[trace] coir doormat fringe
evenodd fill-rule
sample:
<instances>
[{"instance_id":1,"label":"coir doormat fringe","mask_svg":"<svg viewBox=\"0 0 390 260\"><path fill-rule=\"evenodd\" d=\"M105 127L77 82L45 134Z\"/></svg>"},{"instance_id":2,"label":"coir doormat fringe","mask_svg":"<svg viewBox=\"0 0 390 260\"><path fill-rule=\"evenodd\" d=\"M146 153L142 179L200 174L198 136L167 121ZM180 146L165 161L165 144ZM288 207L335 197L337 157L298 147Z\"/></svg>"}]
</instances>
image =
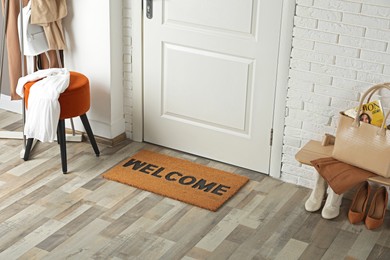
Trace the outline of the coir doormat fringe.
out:
<instances>
[{"instance_id":1,"label":"coir doormat fringe","mask_svg":"<svg viewBox=\"0 0 390 260\"><path fill-rule=\"evenodd\" d=\"M145 150L141 151L120 163L102 175L104 178L116 181L161 195L187 203L213 211L215 211L237 192L249 179L246 177L220 170L197 164L192 162Z\"/></svg>"}]
</instances>

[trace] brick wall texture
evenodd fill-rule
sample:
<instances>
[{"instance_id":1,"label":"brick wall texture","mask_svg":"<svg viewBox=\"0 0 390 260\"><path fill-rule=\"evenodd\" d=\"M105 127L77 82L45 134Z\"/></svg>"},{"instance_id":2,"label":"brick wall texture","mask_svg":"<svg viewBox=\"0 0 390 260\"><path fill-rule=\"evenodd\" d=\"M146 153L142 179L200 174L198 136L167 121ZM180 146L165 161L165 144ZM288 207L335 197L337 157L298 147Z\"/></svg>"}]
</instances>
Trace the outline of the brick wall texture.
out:
<instances>
[{"instance_id":1,"label":"brick wall texture","mask_svg":"<svg viewBox=\"0 0 390 260\"><path fill-rule=\"evenodd\" d=\"M122 12L123 20L123 71L124 103L125 125L126 137L132 139L132 109L133 111L132 102L132 66L132 41L131 18L131 7L130 0L123 0L123 14Z\"/></svg>"},{"instance_id":2,"label":"brick wall texture","mask_svg":"<svg viewBox=\"0 0 390 260\"><path fill-rule=\"evenodd\" d=\"M295 13L287 99L286 103L287 111L283 141L283 149L281 179L285 181L307 187L314 187L315 173L312 168L298 163L295 159L296 152L310 139L321 140L324 133L334 134L337 126L339 111L356 106L362 92L370 86L376 83L390 81L390 0L296 0L296 9ZM127 137L132 139L132 99L131 28L131 11L130 0L123 0L124 88L124 105ZM384 96L385 106L389 107L390 99Z\"/></svg>"},{"instance_id":3,"label":"brick wall texture","mask_svg":"<svg viewBox=\"0 0 390 260\"><path fill-rule=\"evenodd\" d=\"M291 53L287 103L288 114L285 120L281 180L307 187L313 187L315 178L314 169L300 164L294 158L296 152L310 139L321 140L324 133L334 134L337 127L339 111L356 106L362 93L370 86L376 83L390 81L390 0L297 0L294 20L293 39L293 45ZM388 99L386 93L382 93L384 104L388 108Z\"/></svg>"}]
</instances>

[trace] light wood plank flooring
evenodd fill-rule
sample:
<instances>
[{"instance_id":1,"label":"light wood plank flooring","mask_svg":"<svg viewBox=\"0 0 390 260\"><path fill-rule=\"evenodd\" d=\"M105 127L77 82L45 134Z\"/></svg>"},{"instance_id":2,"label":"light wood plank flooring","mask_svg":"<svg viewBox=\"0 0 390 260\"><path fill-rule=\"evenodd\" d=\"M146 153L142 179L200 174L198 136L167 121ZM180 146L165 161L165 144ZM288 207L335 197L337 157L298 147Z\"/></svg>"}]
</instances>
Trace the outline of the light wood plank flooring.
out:
<instances>
[{"instance_id":1,"label":"light wood plank flooring","mask_svg":"<svg viewBox=\"0 0 390 260\"><path fill-rule=\"evenodd\" d=\"M319 212L309 213L304 210L304 202L310 193L309 189L286 183L258 173L149 144L125 141L114 147L110 147L100 144L101 156L96 158L88 142L67 144L69 174L62 175L59 148L56 143L38 143L31 156L31 160L25 162L18 156L22 148L22 141L1 139L0 147L0 259L240 259L390 259L390 214L386 216L386 223L376 231L368 231L363 224L350 225L346 216L351 200L343 199L340 216L333 220L323 220ZM143 148L186 159L202 164L248 176L251 180L243 189L216 212L206 210L102 178L101 174L114 165ZM20 115L0 110L0 130L15 130L21 127Z\"/></svg>"}]
</instances>

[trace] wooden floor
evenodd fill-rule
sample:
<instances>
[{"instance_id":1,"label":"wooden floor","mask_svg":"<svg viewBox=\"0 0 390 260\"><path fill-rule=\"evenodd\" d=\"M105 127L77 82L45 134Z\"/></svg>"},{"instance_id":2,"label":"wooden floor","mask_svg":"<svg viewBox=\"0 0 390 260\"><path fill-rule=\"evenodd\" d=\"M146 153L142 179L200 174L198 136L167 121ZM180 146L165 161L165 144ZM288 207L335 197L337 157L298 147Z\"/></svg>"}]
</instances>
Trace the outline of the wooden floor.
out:
<instances>
[{"instance_id":1,"label":"wooden floor","mask_svg":"<svg viewBox=\"0 0 390 260\"><path fill-rule=\"evenodd\" d=\"M385 225L375 231L368 231L363 224L350 225L346 216L351 200L343 199L340 216L333 220L322 220L320 212L309 213L304 210L304 203L310 193L309 189L286 183L261 174L148 144L126 141L113 148L100 144L101 156L96 158L89 143L67 143L69 175L62 175L59 148L56 143L39 143L32 153L31 160L24 162L19 156L23 141L0 139L0 259L241 259L390 259L390 213L386 217ZM222 207L216 213L101 178L101 174L114 165L143 148L182 158L250 177L250 182ZM15 130L21 127L20 115L0 110L0 130Z\"/></svg>"}]
</instances>

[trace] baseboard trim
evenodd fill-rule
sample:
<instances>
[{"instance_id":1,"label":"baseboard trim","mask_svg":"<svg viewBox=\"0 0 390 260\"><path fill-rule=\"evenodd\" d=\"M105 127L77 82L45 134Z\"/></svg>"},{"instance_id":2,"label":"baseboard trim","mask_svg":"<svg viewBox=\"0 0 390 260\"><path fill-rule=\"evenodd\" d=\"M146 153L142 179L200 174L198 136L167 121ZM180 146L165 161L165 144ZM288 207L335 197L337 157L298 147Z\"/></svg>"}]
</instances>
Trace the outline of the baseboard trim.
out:
<instances>
[{"instance_id":1,"label":"baseboard trim","mask_svg":"<svg viewBox=\"0 0 390 260\"><path fill-rule=\"evenodd\" d=\"M127 138L125 133L123 133L119 135L112 139L107 138L103 137L95 136L96 142L102 144L108 145L111 146L115 146L122 142L126 140Z\"/></svg>"},{"instance_id":2,"label":"baseboard trim","mask_svg":"<svg viewBox=\"0 0 390 260\"><path fill-rule=\"evenodd\" d=\"M109 138L97 136L95 134L95 139L97 143L107 145L112 147L117 145L122 142L126 140L127 138L125 133L123 133L111 139ZM86 133L84 132L79 131L75 131L75 134L81 134L83 140L88 140L88 137ZM66 131L66 133L72 133L72 130L67 128Z\"/></svg>"}]
</instances>

